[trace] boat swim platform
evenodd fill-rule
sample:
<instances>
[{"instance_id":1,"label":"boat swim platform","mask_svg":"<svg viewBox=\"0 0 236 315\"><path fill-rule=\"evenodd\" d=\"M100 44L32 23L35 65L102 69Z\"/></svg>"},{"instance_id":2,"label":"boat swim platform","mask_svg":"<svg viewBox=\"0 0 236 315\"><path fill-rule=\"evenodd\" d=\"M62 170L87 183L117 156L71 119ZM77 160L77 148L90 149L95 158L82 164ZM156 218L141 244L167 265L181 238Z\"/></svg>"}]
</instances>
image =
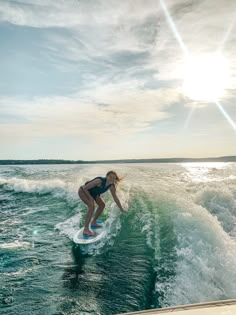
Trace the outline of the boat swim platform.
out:
<instances>
[{"instance_id":1,"label":"boat swim platform","mask_svg":"<svg viewBox=\"0 0 236 315\"><path fill-rule=\"evenodd\" d=\"M224 300L202 303L184 305L172 307L153 309L144 311L132 312L128 313L118 314L116 315L157 315L161 314L166 315L218 315L236 315L236 299L230 299L228 300Z\"/></svg>"}]
</instances>

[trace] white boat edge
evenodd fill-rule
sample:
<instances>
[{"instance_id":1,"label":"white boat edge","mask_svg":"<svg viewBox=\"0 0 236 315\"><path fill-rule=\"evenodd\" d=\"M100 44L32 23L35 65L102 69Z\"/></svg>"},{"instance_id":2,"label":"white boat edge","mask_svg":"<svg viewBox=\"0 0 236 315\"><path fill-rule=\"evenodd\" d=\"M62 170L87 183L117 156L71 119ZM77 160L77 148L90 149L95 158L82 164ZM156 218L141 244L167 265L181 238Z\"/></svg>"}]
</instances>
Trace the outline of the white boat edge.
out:
<instances>
[{"instance_id":1,"label":"white boat edge","mask_svg":"<svg viewBox=\"0 0 236 315\"><path fill-rule=\"evenodd\" d=\"M116 315L157 315L163 313L166 315L176 314L177 315L235 315L236 313L236 299L231 299L227 300L224 300L193 304L183 305L172 307L153 309L150 310L133 312L118 314Z\"/></svg>"}]
</instances>

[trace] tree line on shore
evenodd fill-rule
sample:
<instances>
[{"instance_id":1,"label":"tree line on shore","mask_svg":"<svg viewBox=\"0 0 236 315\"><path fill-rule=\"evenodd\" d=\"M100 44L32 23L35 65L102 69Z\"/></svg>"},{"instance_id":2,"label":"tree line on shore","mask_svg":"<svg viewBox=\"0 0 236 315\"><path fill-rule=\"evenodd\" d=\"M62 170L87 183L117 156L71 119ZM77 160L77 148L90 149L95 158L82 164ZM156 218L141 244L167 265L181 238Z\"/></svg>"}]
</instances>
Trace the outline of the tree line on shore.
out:
<instances>
[{"instance_id":1,"label":"tree line on shore","mask_svg":"<svg viewBox=\"0 0 236 315\"><path fill-rule=\"evenodd\" d=\"M226 156L222 157L218 157L200 158L164 158L142 159L131 159L109 160L96 160L94 161L76 160L50 159L25 160L0 160L0 165L22 165L45 164L102 164L125 163L173 163L196 162L236 162L236 156Z\"/></svg>"}]
</instances>

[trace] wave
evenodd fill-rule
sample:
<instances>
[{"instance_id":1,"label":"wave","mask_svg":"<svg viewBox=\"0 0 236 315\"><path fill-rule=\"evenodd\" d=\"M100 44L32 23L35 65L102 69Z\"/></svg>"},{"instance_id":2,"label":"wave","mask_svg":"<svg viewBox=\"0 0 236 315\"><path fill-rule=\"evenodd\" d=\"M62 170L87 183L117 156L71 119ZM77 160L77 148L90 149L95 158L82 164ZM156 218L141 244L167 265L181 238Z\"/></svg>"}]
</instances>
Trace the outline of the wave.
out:
<instances>
[{"instance_id":1,"label":"wave","mask_svg":"<svg viewBox=\"0 0 236 315\"><path fill-rule=\"evenodd\" d=\"M57 179L51 180L47 180L43 181L41 180L21 179L13 177L9 179L5 178L0 178L0 185L2 186L7 190L11 190L19 193L20 192L33 193L42 194L49 193L53 191L61 192L63 191L65 187L65 183L61 180Z\"/></svg>"},{"instance_id":2,"label":"wave","mask_svg":"<svg viewBox=\"0 0 236 315\"><path fill-rule=\"evenodd\" d=\"M232 236L236 238L236 206L235 197L233 193L229 188L224 186L219 189L218 187L206 187L197 193L194 199L196 203L206 208L212 215L216 216L219 221L222 225L223 229Z\"/></svg>"},{"instance_id":3,"label":"wave","mask_svg":"<svg viewBox=\"0 0 236 315\"><path fill-rule=\"evenodd\" d=\"M66 201L69 207L76 207L78 203L78 196L77 192L78 188L74 183L66 182L60 179L40 180L24 179L14 178L0 178L0 187L2 187L3 191L7 192L11 192L19 194L22 193L30 194L40 196L51 194L53 198Z\"/></svg>"},{"instance_id":4,"label":"wave","mask_svg":"<svg viewBox=\"0 0 236 315\"><path fill-rule=\"evenodd\" d=\"M123 200L127 199L129 203L129 210L127 214L121 215L115 204L109 199L107 203L109 210L109 215L106 222L107 236L99 243L86 248L83 254L97 255L112 249L114 256L116 251L114 247L122 244L124 235L119 233L126 233L128 242L126 246L131 249L135 244L137 255L141 255L143 249L139 247L138 238L133 239L132 230L136 231L137 237L144 237L146 241L146 246L151 250L153 263L153 271L156 275L154 285L154 290L152 304L156 307L161 307L230 298L236 297L236 258L234 254L236 250L235 241L224 230L218 219L204 207L195 203L191 198L186 198L183 190L181 195L179 190L171 195L166 193L166 186L162 192L158 187L156 191L149 192L133 186ZM79 214L55 226L62 232L72 239L81 222L82 211L79 207ZM143 257L140 262L142 273L150 273L148 259ZM141 279L133 284L138 286L141 295L144 289L140 287ZM129 260L134 259L128 251ZM151 273L148 279L152 281Z\"/></svg>"},{"instance_id":5,"label":"wave","mask_svg":"<svg viewBox=\"0 0 236 315\"><path fill-rule=\"evenodd\" d=\"M166 187L162 188L160 182L160 187L156 187L152 192L145 191L138 188L133 189L132 225L138 230L145 235L147 246L153 250L153 267L156 273L154 296L153 298L155 307L161 307L215 300L231 298L235 298L236 294L236 258L234 253L236 252L236 242L225 230L219 219L204 206L196 203L190 195L186 199L186 194L184 190L176 189L176 195L172 189L172 194L165 192ZM229 212L222 215L223 220L230 220L235 213L235 204L232 193L229 192L220 194L215 192L219 199L215 201L220 214L222 210L219 205L223 205ZM206 200L201 191L198 196L199 200Z\"/></svg>"},{"instance_id":6,"label":"wave","mask_svg":"<svg viewBox=\"0 0 236 315\"><path fill-rule=\"evenodd\" d=\"M169 238L165 245L170 246L172 241L172 252L170 249L167 257L162 257L161 250L157 262L156 269L157 273L164 270L167 276L161 279L157 276L157 281L155 287L159 304L163 307L172 305L194 303L199 302L232 298L236 296L236 258L234 254L236 251L236 243L223 229L219 221L204 208L184 199L178 198L177 204L173 204L172 211L168 213L169 228L172 224L174 240ZM161 262L164 266L159 266ZM172 265L168 265L171 261Z\"/></svg>"}]
</instances>

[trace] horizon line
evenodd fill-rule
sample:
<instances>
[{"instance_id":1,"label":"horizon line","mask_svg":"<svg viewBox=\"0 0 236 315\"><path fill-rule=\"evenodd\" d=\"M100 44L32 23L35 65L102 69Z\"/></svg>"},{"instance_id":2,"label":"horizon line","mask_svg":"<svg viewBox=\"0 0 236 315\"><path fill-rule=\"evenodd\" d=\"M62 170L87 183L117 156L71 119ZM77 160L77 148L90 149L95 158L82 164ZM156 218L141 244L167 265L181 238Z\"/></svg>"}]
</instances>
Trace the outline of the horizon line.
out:
<instances>
[{"instance_id":1,"label":"horizon line","mask_svg":"<svg viewBox=\"0 0 236 315\"><path fill-rule=\"evenodd\" d=\"M227 159L231 159L236 161L236 155L228 155L230 156L204 157L183 157L163 158L130 158L110 159L106 160L102 159L98 160L85 160L65 159L44 158L32 159L0 159L0 163L5 162L36 162L42 161L54 162L52 161L58 162L85 163L114 162L128 162L153 161L164 161L174 161L187 160L191 161L202 160L214 160Z\"/></svg>"}]
</instances>

